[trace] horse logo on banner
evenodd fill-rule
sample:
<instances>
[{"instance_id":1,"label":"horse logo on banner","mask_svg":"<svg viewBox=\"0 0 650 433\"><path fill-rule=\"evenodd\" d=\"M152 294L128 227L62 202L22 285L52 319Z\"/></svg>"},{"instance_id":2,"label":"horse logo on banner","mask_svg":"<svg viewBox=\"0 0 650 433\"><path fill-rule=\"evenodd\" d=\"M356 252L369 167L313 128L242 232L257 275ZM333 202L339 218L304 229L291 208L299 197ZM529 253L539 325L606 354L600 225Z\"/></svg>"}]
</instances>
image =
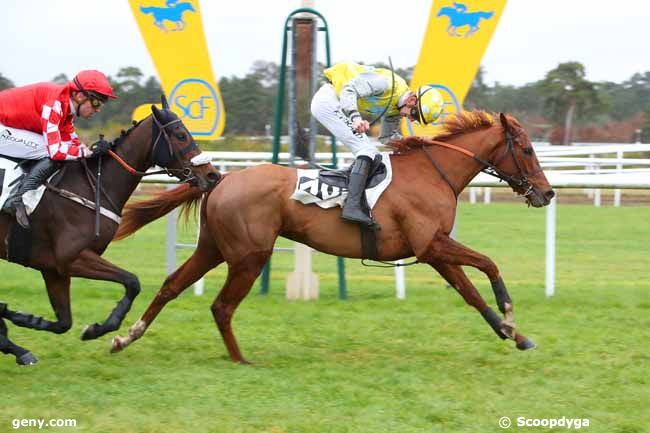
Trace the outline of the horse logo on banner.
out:
<instances>
[{"instance_id":1,"label":"horse logo on banner","mask_svg":"<svg viewBox=\"0 0 650 433\"><path fill-rule=\"evenodd\" d=\"M494 14L494 11L485 11L467 12L467 7L465 4L454 2L452 7L442 7L438 12L437 17L446 16L449 18L450 24L447 29L447 33L451 36L463 36L462 34L458 33L458 29L465 26L469 26L469 28L464 35L465 38L469 37L479 30L479 24L481 19L490 20Z\"/></svg>"},{"instance_id":2,"label":"horse logo on banner","mask_svg":"<svg viewBox=\"0 0 650 433\"><path fill-rule=\"evenodd\" d=\"M183 20L183 15L185 11L195 12L195 9L191 2L188 1L179 3L178 0L166 0L166 7L146 7L140 6L141 13L146 14L150 14L153 16L155 25L165 32L169 31L168 30L165 25L164 21L170 21L176 25L176 27L171 29L173 31L183 31L187 23Z\"/></svg>"}]
</instances>

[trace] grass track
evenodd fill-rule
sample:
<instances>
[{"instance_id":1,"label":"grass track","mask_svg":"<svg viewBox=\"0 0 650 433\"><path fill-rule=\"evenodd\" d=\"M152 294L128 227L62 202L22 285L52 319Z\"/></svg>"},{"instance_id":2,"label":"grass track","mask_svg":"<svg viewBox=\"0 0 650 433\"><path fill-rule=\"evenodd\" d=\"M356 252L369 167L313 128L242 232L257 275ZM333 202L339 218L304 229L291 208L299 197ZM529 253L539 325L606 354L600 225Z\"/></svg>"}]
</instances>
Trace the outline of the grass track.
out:
<instances>
[{"instance_id":1,"label":"grass track","mask_svg":"<svg viewBox=\"0 0 650 433\"><path fill-rule=\"evenodd\" d=\"M318 302L287 302L283 296L284 279L294 260L288 253L274 255L271 295L259 297L257 285L238 311L233 324L244 355L256 364L247 368L230 363L208 308L225 278L225 267L207 274L205 297L195 297L189 290L166 308L144 338L117 356L108 355L109 335L97 341L81 342L78 337L83 325L104 319L122 294L115 285L83 280L73 281L74 329L62 336L10 327L10 338L35 352L41 361L35 368L16 368L12 357L0 357L0 378L6 392L0 410L0 432L11 431L13 418L76 418L77 428L49 428L56 432L361 432L551 432L543 427L499 429L497 422L501 416L536 418L590 418L588 432L641 433L650 432L650 348L650 307L649 208L601 208L558 204L557 271L557 295L551 300L544 298L544 211L513 204L461 205L459 240L496 260L514 300L518 328L540 345L536 351L521 353L509 342L500 342L478 314L425 265L407 268L407 300L395 300L393 271L363 268L357 261L346 261L349 301L338 301L335 258L316 254L314 267L320 278L321 298ZM138 274L144 288L120 333L144 311L164 278L164 220L144 229L131 239L112 245L105 257ZM39 274L3 262L0 297L12 307L53 318ZM487 279L470 268L466 272L496 310ZM184 240L189 242L194 234L185 229Z\"/></svg>"}]
</instances>

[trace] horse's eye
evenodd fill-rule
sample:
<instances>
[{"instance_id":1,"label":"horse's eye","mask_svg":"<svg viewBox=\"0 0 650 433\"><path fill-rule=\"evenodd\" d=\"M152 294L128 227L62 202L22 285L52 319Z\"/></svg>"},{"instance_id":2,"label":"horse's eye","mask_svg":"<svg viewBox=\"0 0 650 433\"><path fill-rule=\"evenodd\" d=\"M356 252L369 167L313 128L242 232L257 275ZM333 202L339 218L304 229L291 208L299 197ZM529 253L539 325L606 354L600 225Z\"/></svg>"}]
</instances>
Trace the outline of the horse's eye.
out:
<instances>
[{"instance_id":1,"label":"horse's eye","mask_svg":"<svg viewBox=\"0 0 650 433\"><path fill-rule=\"evenodd\" d=\"M181 140L185 140L187 137L187 135L183 132L177 132L174 134L177 139Z\"/></svg>"},{"instance_id":2,"label":"horse's eye","mask_svg":"<svg viewBox=\"0 0 650 433\"><path fill-rule=\"evenodd\" d=\"M532 155L533 153L533 148L531 147L526 147L528 148L523 148L523 150L524 154L528 155Z\"/></svg>"}]
</instances>

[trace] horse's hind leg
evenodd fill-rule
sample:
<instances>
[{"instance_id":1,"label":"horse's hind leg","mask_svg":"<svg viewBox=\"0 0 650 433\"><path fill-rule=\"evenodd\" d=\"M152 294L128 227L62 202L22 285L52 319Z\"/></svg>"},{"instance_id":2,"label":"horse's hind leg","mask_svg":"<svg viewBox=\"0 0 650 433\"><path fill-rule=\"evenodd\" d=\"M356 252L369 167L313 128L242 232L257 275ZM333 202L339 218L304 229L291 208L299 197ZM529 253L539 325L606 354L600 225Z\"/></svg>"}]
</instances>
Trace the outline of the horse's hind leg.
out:
<instances>
[{"instance_id":1,"label":"horse's hind leg","mask_svg":"<svg viewBox=\"0 0 650 433\"><path fill-rule=\"evenodd\" d=\"M178 269L166 279L156 296L140 319L133 325L129 329L128 335L125 337L117 336L113 338L111 349L111 353L115 353L121 351L134 341L140 338L166 304L175 298L187 288L199 279L206 273L223 262L223 258L217 247L209 247L199 244L192 256Z\"/></svg>"},{"instance_id":2,"label":"horse's hind leg","mask_svg":"<svg viewBox=\"0 0 650 433\"><path fill-rule=\"evenodd\" d=\"M433 239L424 253L418 256L419 261L431 264L461 295L471 305L478 309L486 320L501 338L512 338L517 344L517 348L524 350L536 347L533 342L515 331L513 308L513 303L506 289L495 263L485 255L476 252L443 234L439 233ZM495 312L487 306L476 289L465 275L460 266L471 266L477 268L487 275L490 280L500 310L505 316L505 320L501 320Z\"/></svg>"},{"instance_id":3,"label":"horse's hind leg","mask_svg":"<svg viewBox=\"0 0 650 433\"><path fill-rule=\"evenodd\" d=\"M248 363L242 355L232 329L231 323L235 310L249 292L254 282L261 272L273 250L267 251L252 253L241 259L235 263L229 263L228 275L225 284L213 303L211 308L214 319L218 327L230 356L233 361L245 364Z\"/></svg>"},{"instance_id":4,"label":"horse's hind leg","mask_svg":"<svg viewBox=\"0 0 650 433\"><path fill-rule=\"evenodd\" d=\"M8 331L4 320L0 317L0 352L7 354L13 354L16 358L16 363L20 365L32 365L38 362L37 358L32 353L9 340L8 335Z\"/></svg>"},{"instance_id":5,"label":"horse's hind leg","mask_svg":"<svg viewBox=\"0 0 650 433\"><path fill-rule=\"evenodd\" d=\"M18 311L13 311L5 307L1 316L6 318L16 325L22 327L38 330L47 331L59 334L64 333L70 329L72 325L72 321L69 290L70 286L70 277L61 275L55 272L49 271L42 271L41 273L45 282L50 302L58 321L50 321L42 317L31 314Z\"/></svg>"}]
</instances>

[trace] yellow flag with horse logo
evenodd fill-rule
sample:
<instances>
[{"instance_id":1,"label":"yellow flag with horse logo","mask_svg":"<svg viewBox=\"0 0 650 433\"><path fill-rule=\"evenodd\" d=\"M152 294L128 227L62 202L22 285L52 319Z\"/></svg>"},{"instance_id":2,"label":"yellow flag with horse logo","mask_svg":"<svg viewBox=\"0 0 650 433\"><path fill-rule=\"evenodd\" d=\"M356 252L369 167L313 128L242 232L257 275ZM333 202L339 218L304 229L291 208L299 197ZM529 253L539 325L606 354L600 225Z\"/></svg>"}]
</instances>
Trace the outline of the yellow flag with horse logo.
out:
<instances>
[{"instance_id":1,"label":"yellow flag with horse logo","mask_svg":"<svg viewBox=\"0 0 650 433\"><path fill-rule=\"evenodd\" d=\"M411 84L412 89L425 84L432 85L440 91L445 101L445 109L437 124L443 123L446 115L462 110L464 99L480 66L481 60L500 19L507 0L484 0L462 1L446 0L440 1L434 0L432 5L428 23L418 61L415 67ZM437 128L435 124L429 126L413 125L414 135L434 135Z\"/></svg>"},{"instance_id":2,"label":"yellow flag with horse logo","mask_svg":"<svg viewBox=\"0 0 650 433\"><path fill-rule=\"evenodd\" d=\"M179 115L192 134L198 139L210 140L221 136L225 123L225 112L221 96L212 69L205 37L198 0L128 0L134 16L157 71L164 91L168 98L172 110ZM133 115L134 119L142 119L151 113L150 103L136 108Z\"/></svg>"}]
</instances>

